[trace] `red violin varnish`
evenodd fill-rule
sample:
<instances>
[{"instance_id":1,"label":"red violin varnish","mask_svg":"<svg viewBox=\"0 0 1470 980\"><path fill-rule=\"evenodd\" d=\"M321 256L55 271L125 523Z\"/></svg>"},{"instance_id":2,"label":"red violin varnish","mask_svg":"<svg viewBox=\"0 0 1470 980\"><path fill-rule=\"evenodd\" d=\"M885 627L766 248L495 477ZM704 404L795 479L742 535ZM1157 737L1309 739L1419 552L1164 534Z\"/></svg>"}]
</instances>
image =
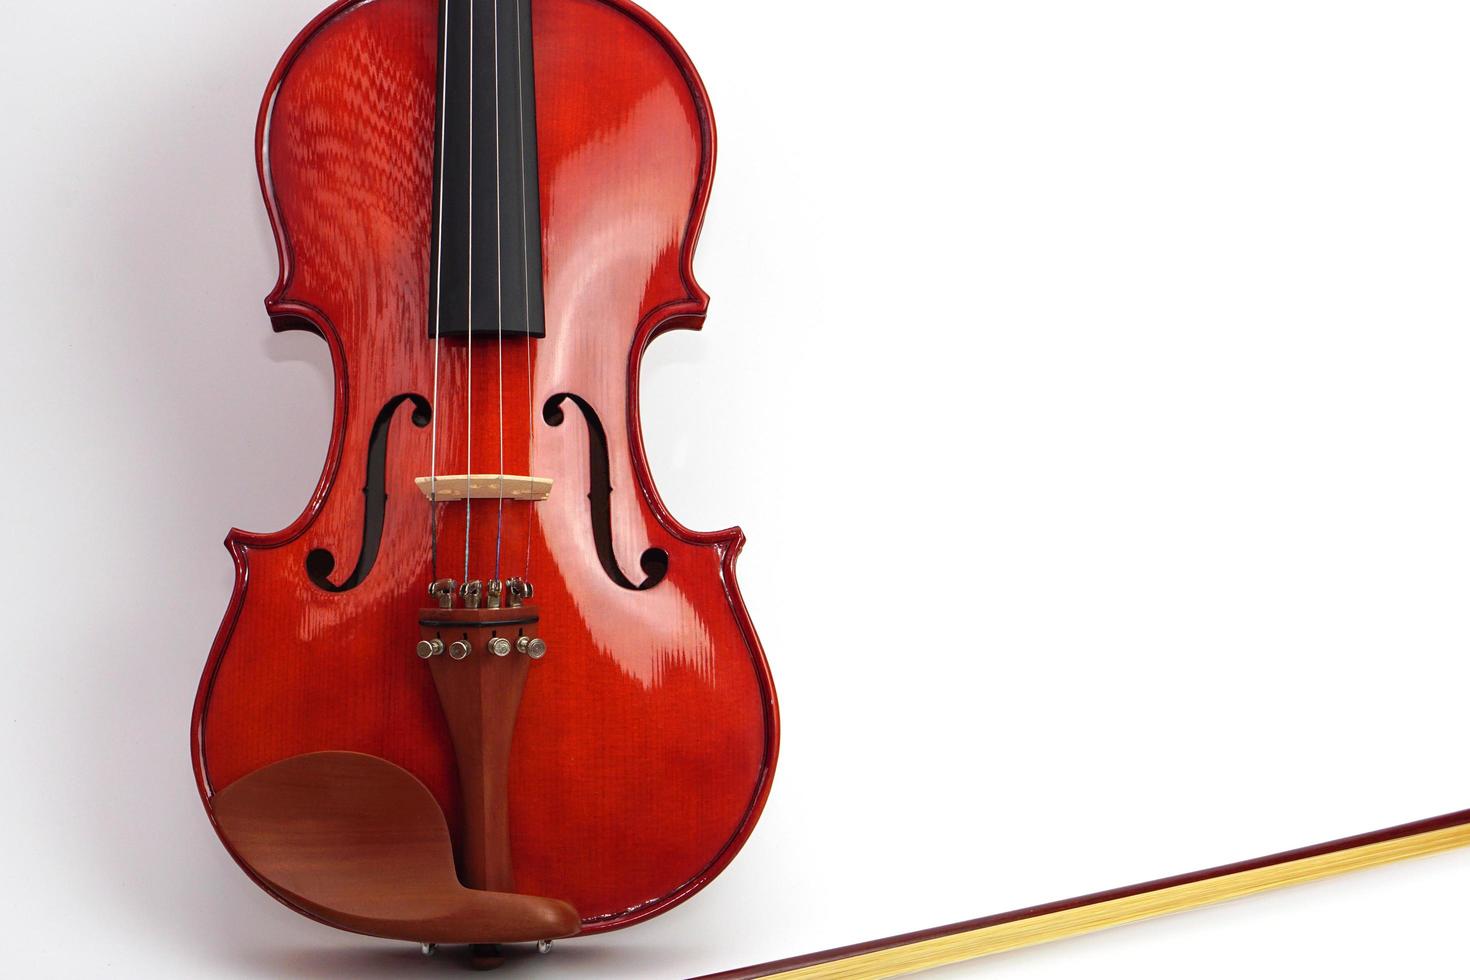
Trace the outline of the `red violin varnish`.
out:
<instances>
[{"instance_id":1,"label":"red violin varnish","mask_svg":"<svg viewBox=\"0 0 1470 980\"><path fill-rule=\"evenodd\" d=\"M647 344L664 330L701 325L707 301L690 268L714 168L714 129L703 86L676 40L626 0L340 0L303 31L274 72L261 112L257 143L263 191L278 241L282 277L266 303L276 330L310 329L327 341L337 375L333 434L320 483L301 518L279 534L230 533L237 585L199 686L191 733L198 788L224 843L256 881L287 904L332 926L420 942L509 943L624 927L660 913L700 890L734 857L757 819L770 786L778 742L776 699L765 660L734 580L741 532L689 532L664 509L647 468L638 417L639 364Z\"/></svg>"}]
</instances>

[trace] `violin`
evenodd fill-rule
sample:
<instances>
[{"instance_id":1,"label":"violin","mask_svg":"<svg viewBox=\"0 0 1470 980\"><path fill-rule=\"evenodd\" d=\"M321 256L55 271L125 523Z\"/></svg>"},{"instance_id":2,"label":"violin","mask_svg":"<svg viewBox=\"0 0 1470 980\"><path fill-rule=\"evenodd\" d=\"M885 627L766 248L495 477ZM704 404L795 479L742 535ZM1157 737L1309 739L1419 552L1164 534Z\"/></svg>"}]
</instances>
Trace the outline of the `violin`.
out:
<instances>
[{"instance_id":1,"label":"violin","mask_svg":"<svg viewBox=\"0 0 1470 980\"><path fill-rule=\"evenodd\" d=\"M702 326L708 303L691 270L715 165L715 129L705 90L687 55L668 31L628 0L338 0L300 33L269 80L256 131L260 180L280 258L280 279L265 304L275 330L308 330L326 341L336 377L332 435L320 481L300 517L280 533L230 532L235 589L202 675L190 728L200 798L224 845L254 882L289 907L326 925L387 939L473 946L483 966L496 963L499 943L540 942L636 925L688 899L728 866L752 830L770 789L778 748L778 705L768 665L735 580L742 532L693 533L668 513L651 478L639 426L639 373L644 350L664 331Z\"/></svg>"}]
</instances>

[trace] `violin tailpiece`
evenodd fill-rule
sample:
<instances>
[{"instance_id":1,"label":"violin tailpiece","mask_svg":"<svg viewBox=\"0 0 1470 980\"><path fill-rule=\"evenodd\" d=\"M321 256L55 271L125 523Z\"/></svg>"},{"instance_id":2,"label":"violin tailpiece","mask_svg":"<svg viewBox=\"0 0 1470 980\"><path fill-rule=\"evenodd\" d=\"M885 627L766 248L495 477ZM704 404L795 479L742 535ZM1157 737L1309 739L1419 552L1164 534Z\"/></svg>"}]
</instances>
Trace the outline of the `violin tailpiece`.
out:
<instances>
[{"instance_id":1,"label":"violin tailpiece","mask_svg":"<svg viewBox=\"0 0 1470 980\"><path fill-rule=\"evenodd\" d=\"M420 610L418 656L428 663L448 727L458 770L462 808L462 831L458 853L461 878L471 888L508 892L513 885L507 805L512 741L518 709L531 663L544 657L548 649L539 636L539 609L521 604L520 596L530 589L521 582L510 583L511 605L500 607L501 584L492 582L488 591L494 605L478 609L478 598L487 593L477 581L461 590L468 604L463 608L431 608Z\"/></svg>"}]
</instances>

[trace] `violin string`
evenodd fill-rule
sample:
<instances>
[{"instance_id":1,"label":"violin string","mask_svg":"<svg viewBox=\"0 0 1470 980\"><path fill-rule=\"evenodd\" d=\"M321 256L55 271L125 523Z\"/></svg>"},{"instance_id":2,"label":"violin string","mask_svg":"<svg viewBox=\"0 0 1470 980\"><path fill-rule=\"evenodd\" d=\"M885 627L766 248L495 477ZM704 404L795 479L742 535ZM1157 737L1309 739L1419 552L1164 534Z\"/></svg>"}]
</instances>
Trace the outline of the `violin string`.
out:
<instances>
[{"instance_id":1,"label":"violin string","mask_svg":"<svg viewBox=\"0 0 1470 980\"><path fill-rule=\"evenodd\" d=\"M531 200L526 178L526 160L527 156L525 116L525 94L521 87L524 81L524 42L525 32L522 21L523 0L514 0L516 12L517 96L521 150L520 160L523 262L525 305L525 351L527 402L527 475L534 475L534 414L535 398L532 356L532 331L529 242L531 232L530 209ZM524 580L529 582L531 577L532 533L535 505L528 503L526 508L527 514Z\"/></svg>"},{"instance_id":2,"label":"violin string","mask_svg":"<svg viewBox=\"0 0 1470 980\"><path fill-rule=\"evenodd\" d=\"M495 121L496 224L497 318L497 368L499 483L495 562L495 581L502 581L501 559L504 523L505 456L504 433L504 334L502 229L501 172L501 141L500 126L501 90L499 29L500 18L497 0L491 0L495 63Z\"/></svg>"},{"instance_id":3,"label":"violin string","mask_svg":"<svg viewBox=\"0 0 1470 980\"><path fill-rule=\"evenodd\" d=\"M469 181L468 208L469 214L467 328L466 351L466 456L464 582L470 582L471 546L471 534L473 507L472 477L473 473L473 405L474 273L473 249L475 168L474 164L475 134L475 0L470 0L469 11L469 91Z\"/></svg>"},{"instance_id":4,"label":"violin string","mask_svg":"<svg viewBox=\"0 0 1470 980\"><path fill-rule=\"evenodd\" d=\"M444 155L447 112L448 52L449 25L452 0L444 0L441 28L440 79L439 105L440 109L438 159L438 221L435 249L436 280L434 284L434 335L431 447L431 467L429 509L429 521L431 572L432 580L437 581L439 577L437 471L439 412L443 264L443 209L445 162Z\"/></svg>"}]
</instances>

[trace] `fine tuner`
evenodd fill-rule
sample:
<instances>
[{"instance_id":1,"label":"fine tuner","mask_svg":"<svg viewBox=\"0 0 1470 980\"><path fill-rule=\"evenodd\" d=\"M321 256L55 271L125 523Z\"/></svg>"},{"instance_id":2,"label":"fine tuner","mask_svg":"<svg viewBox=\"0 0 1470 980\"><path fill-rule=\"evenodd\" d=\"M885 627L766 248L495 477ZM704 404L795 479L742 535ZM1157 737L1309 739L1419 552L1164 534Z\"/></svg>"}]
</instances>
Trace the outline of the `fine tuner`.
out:
<instances>
[{"instance_id":1,"label":"fine tuner","mask_svg":"<svg viewBox=\"0 0 1470 980\"><path fill-rule=\"evenodd\" d=\"M534 586L522 579L516 578L505 582L472 580L461 586L453 579L438 579L429 588L430 598L438 607L421 612L419 624L422 638L416 646L417 657L426 662L445 656L456 662L465 661L478 649L496 658L507 658L515 651L532 660L542 660L548 652L547 643L534 633L539 624L539 613L525 604L534 596ZM517 631L514 641L500 632L512 628ZM459 638L445 641L443 631L460 634ZM456 608L456 596L461 604Z\"/></svg>"},{"instance_id":2,"label":"fine tuner","mask_svg":"<svg viewBox=\"0 0 1470 980\"><path fill-rule=\"evenodd\" d=\"M520 608L535 595L534 588L531 583L519 578L513 578L503 583L498 580L483 581L477 580L468 581L461 588L454 579L442 579L434 582L429 589L430 598L437 603L440 609L454 609L456 596L461 600L462 608L470 610L484 609Z\"/></svg>"},{"instance_id":3,"label":"fine tuner","mask_svg":"<svg viewBox=\"0 0 1470 980\"><path fill-rule=\"evenodd\" d=\"M494 636L486 643L486 652L497 657L507 657L515 650L534 660L542 660L549 650L544 639L520 636L514 645L506 637ZM473 651L467 640L457 640L446 647L442 639L437 637L419 642L416 652L420 659L427 660L447 654L452 660L459 661L466 660Z\"/></svg>"}]
</instances>

